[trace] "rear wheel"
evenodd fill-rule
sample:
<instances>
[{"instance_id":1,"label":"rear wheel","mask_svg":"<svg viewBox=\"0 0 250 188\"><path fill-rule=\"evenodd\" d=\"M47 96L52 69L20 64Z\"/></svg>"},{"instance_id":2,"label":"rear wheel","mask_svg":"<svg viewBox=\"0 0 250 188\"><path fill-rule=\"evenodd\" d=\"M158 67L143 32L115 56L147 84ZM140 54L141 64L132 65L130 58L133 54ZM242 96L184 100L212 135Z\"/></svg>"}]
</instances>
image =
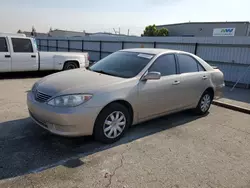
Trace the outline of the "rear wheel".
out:
<instances>
[{"instance_id":1,"label":"rear wheel","mask_svg":"<svg viewBox=\"0 0 250 188\"><path fill-rule=\"evenodd\" d=\"M121 138L125 133L129 126L131 122L131 119L128 111L126 107L118 103L113 103L105 108L98 116L95 125L94 131L94 135L95 139L104 143L111 143L115 142Z\"/></svg>"},{"instance_id":2,"label":"rear wheel","mask_svg":"<svg viewBox=\"0 0 250 188\"><path fill-rule=\"evenodd\" d=\"M78 65L74 62L66 62L63 68L63 70L69 70L78 68Z\"/></svg>"},{"instance_id":3,"label":"rear wheel","mask_svg":"<svg viewBox=\"0 0 250 188\"><path fill-rule=\"evenodd\" d=\"M201 97L199 102L195 110L196 113L200 115L204 115L205 114L209 111L213 98L213 96L211 92L205 91Z\"/></svg>"}]
</instances>

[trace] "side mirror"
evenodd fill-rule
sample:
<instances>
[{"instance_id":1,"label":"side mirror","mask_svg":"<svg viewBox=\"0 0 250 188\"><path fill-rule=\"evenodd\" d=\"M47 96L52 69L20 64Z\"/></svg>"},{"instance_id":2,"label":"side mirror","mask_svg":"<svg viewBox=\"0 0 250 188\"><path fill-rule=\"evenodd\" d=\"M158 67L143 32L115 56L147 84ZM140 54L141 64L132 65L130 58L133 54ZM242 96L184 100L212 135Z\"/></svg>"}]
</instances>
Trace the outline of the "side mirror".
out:
<instances>
[{"instance_id":1,"label":"side mirror","mask_svg":"<svg viewBox=\"0 0 250 188\"><path fill-rule=\"evenodd\" d=\"M159 72L149 72L145 74L142 79L143 81L148 80L159 80L161 77L161 73Z\"/></svg>"}]
</instances>

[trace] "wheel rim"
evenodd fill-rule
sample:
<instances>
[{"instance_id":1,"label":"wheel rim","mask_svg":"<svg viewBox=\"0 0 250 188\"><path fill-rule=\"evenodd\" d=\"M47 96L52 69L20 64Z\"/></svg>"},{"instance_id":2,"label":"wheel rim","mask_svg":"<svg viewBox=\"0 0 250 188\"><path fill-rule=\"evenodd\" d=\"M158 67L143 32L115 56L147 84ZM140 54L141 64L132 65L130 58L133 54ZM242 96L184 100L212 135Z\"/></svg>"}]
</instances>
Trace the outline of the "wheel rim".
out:
<instances>
[{"instance_id":1,"label":"wheel rim","mask_svg":"<svg viewBox=\"0 0 250 188\"><path fill-rule=\"evenodd\" d=\"M75 65L71 64L70 63L67 67L67 69L75 69Z\"/></svg>"},{"instance_id":2,"label":"wheel rim","mask_svg":"<svg viewBox=\"0 0 250 188\"><path fill-rule=\"evenodd\" d=\"M207 95L204 95L201 101L201 110L202 112L206 112L209 108L211 103L211 98L209 94L205 94Z\"/></svg>"},{"instance_id":3,"label":"wheel rim","mask_svg":"<svg viewBox=\"0 0 250 188\"><path fill-rule=\"evenodd\" d=\"M120 111L114 111L116 112L112 112L106 119L104 123L103 129L104 133L104 134L107 138L111 138L112 139L118 137L123 131L125 127L126 123L126 118L124 114Z\"/></svg>"}]
</instances>

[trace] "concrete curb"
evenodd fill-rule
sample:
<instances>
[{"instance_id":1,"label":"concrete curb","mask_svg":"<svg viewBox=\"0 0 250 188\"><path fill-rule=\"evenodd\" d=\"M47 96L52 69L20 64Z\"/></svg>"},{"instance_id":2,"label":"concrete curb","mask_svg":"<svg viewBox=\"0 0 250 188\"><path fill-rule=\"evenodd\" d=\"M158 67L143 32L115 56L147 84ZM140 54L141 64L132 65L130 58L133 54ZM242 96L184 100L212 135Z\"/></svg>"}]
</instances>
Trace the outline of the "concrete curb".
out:
<instances>
[{"instance_id":1,"label":"concrete curb","mask_svg":"<svg viewBox=\"0 0 250 188\"><path fill-rule=\"evenodd\" d=\"M223 102L216 100L215 99L212 103L212 104L222 107L236 111L248 114L250 114L250 109L242 107L228 103Z\"/></svg>"}]
</instances>

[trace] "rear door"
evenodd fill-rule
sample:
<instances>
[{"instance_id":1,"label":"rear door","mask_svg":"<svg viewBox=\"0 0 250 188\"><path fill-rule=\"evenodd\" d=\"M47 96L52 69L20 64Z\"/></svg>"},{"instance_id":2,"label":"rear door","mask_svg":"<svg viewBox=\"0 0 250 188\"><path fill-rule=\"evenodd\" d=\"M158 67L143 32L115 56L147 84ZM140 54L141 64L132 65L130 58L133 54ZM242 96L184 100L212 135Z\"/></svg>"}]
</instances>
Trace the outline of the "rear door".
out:
<instances>
[{"instance_id":1,"label":"rear door","mask_svg":"<svg viewBox=\"0 0 250 188\"><path fill-rule=\"evenodd\" d=\"M200 98L203 93L209 86L209 73L205 71L205 70L199 62L195 58L188 54L183 54L179 53L181 54L177 54L178 63L179 67L179 71L181 78L181 85L182 103L180 107L181 108L191 106L193 106L197 104Z\"/></svg>"},{"instance_id":2,"label":"rear door","mask_svg":"<svg viewBox=\"0 0 250 188\"><path fill-rule=\"evenodd\" d=\"M160 72L162 77L158 80L154 80L140 81L139 84L139 91L138 104L140 104L139 109L140 107L139 114L139 119L148 119L153 116L156 116L163 113L174 110L178 106L179 100L179 93L180 75L177 75L177 68L174 54L168 54L158 57L152 65L148 70L150 72Z\"/></svg>"},{"instance_id":3,"label":"rear door","mask_svg":"<svg viewBox=\"0 0 250 188\"><path fill-rule=\"evenodd\" d=\"M10 72L11 70L11 57L10 52L8 47L6 38L4 37L0 37L0 72Z\"/></svg>"},{"instance_id":4,"label":"rear door","mask_svg":"<svg viewBox=\"0 0 250 188\"><path fill-rule=\"evenodd\" d=\"M12 71L33 71L38 70L38 55L37 55L35 47L34 47L32 42L31 39L27 38L19 38L11 37L12 49L13 50L12 57Z\"/></svg>"}]
</instances>

